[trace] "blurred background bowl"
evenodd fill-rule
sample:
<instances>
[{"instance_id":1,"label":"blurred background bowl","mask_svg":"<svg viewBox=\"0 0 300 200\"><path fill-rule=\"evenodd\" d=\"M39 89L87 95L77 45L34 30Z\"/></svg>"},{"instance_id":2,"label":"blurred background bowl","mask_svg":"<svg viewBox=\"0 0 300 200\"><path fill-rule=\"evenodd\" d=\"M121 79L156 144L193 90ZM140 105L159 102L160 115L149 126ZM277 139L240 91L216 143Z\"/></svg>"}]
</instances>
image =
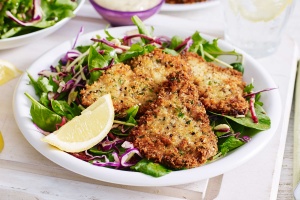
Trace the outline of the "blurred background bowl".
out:
<instances>
[{"instance_id":1,"label":"blurred background bowl","mask_svg":"<svg viewBox=\"0 0 300 200\"><path fill-rule=\"evenodd\" d=\"M4 39L0 39L0 50L15 48L21 46L28 44L37 40L45 37L51 34L56 31L68 22L71 18L65 18L63 19L52 26L36 31L22 35ZM73 12L75 16L77 12L78 12L83 5L85 1L86 0L77 0L78 5L77 7Z\"/></svg>"},{"instance_id":2,"label":"blurred background bowl","mask_svg":"<svg viewBox=\"0 0 300 200\"><path fill-rule=\"evenodd\" d=\"M135 15L136 15L143 21L156 14L161 8L165 1L166 0L160 0L160 2L155 6L149 9L140 11L126 11L114 10L106 8L101 6L94 0L90 0L90 2L96 11L107 21L113 26L120 26L133 25L133 22L131 21L131 17Z\"/></svg>"}]
</instances>

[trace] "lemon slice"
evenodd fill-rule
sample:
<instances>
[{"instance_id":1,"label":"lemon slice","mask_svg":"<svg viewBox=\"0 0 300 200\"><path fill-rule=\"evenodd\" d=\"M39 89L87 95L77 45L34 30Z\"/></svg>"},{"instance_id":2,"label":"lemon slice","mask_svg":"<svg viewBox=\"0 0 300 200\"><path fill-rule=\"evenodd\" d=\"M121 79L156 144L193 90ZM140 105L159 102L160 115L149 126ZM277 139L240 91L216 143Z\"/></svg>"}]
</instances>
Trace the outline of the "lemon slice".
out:
<instances>
[{"instance_id":1,"label":"lemon slice","mask_svg":"<svg viewBox=\"0 0 300 200\"><path fill-rule=\"evenodd\" d=\"M291 4L293 0L229 0L230 4L230 6L234 12L235 13L240 13L243 17L244 18L250 21L258 22L261 21L269 21L274 19L278 16Z\"/></svg>"},{"instance_id":2,"label":"lemon slice","mask_svg":"<svg viewBox=\"0 0 300 200\"><path fill-rule=\"evenodd\" d=\"M13 65L13 64L7 61L1 60L0 61L0 85L2 85L14 78L18 76L23 72L19 70Z\"/></svg>"},{"instance_id":3,"label":"lemon slice","mask_svg":"<svg viewBox=\"0 0 300 200\"><path fill-rule=\"evenodd\" d=\"M114 109L110 94L107 94L98 99L95 103L97 107L93 106L93 109L89 109L82 113L81 115L74 118L56 131L42 138L42 141L46 142L64 151L69 152L80 152L89 149L94 146L101 141L109 132L113 124L114 116Z\"/></svg>"},{"instance_id":4,"label":"lemon slice","mask_svg":"<svg viewBox=\"0 0 300 200\"><path fill-rule=\"evenodd\" d=\"M92 111L96 109L99 105L103 104L106 100L105 98L99 98L99 99L84 110L80 113L83 114L84 114L84 113ZM105 94L104 96L106 96Z\"/></svg>"},{"instance_id":5,"label":"lemon slice","mask_svg":"<svg viewBox=\"0 0 300 200\"><path fill-rule=\"evenodd\" d=\"M3 150L4 146L4 141L1 131L0 132L0 152Z\"/></svg>"}]
</instances>

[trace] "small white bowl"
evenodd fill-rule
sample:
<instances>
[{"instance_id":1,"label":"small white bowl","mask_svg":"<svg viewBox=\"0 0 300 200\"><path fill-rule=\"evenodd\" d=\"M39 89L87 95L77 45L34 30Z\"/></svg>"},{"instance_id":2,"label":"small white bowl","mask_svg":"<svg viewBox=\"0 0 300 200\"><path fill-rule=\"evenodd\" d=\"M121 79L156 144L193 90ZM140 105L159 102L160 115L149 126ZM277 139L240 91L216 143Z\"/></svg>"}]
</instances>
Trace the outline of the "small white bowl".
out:
<instances>
[{"instance_id":1,"label":"small white bowl","mask_svg":"<svg viewBox=\"0 0 300 200\"><path fill-rule=\"evenodd\" d=\"M66 18L64 19L63 19L54 25L50 27L33 32L27 34L9 38L4 39L0 39L0 50L13 48L25 45L37 40L45 37L49 35L54 32L60 28L70 20L72 18ZM78 0L78 5L76 9L72 12L76 15L76 14L80 9L84 3L85 0Z\"/></svg>"}]
</instances>

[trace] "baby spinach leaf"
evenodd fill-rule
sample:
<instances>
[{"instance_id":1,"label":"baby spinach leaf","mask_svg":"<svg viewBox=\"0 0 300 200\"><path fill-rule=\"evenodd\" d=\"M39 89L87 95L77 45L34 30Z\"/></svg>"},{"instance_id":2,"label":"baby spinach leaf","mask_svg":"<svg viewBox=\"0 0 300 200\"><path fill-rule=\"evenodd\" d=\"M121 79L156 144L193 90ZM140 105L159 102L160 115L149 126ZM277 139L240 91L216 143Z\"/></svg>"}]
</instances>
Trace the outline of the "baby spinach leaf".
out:
<instances>
[{"instance_id":1,"label":"baby spinach leaf","mask_svg":"<svg viewBox=\"0 0 300 200\"><path fill-rule=\"evenodd\" d=\"M133 44L130 48L129 50L122 54L121 54L119 58L120 62L123 62L127 60L140 55L144 55L144 54L152 52L155 48L156 47L152 45L148 45L142 46L139 44Z\"/></svg>"},{"instance_id":2,"label":"baby spinach leaf","mask_svg":"<svg viewBox=\"0 0 300 200\"><path fill-rule=\"evenodd\" d=\"M146 159L143 159L140 161L135 165L131 167L129 167L133 170L144 173L145 174L150 175L154 177L160 177L165 175L171 172L173 170L168 169L161 165L157 163L154 163Z\"/></svg>"},{"instance_id":3,"label":"baby spinach leaf","mask_svg":"<svg viewBox=\"0 0 300 200\"><path fill-rule=\"evenodd\" d=\"M43 94L42 92L42 94L39 101L46 107L48 107L50 103L50 100L48 98L48 94L44 92Z\"/></svg>"},{"instance_id":4,"label":"baby spinach leaf","mask_svg":"<svg viewBox=\"0 0 300 200\"><path fill-rule=\"evenodd\" d=\"M166 48L162 51L164 52L171 55L175 56L179 55L179 53L172 49Z\"/></svg>"},{"instance_id":5,"label":"baby spinach leaf","mask_svg":"<svg viewBox=\"0 0 300 200\"><path fill-rule=\"evenodd\" d=\"M30 83L33 87L35 91L36 95L40 96L43 92L43 91L40 87L36 80L28 73L27 74L30 80L29 85Z\"/></svg>"},{"instance_id":6,"label":"baby spinach leaf","mask_svg":"<svg viewBox=\"0 0 300 200\"><path fill-rule=\"evenodd\" d=\"M108 151L103 151L98 149L97 146L93 146L95 147L90 148L88 151L94 155L99 155L97 156L102 155L107 155L112 153L113 151L113 149L112 149Z\"/></svg>"},{"instance_id":7,"label":"baby spinach leaf","mask_svg":"<svg viewBox=\"0 0 300 200\"><path fill-rule=\"evenodd\" d=\"M171 39L171 43L169 47L171 49L173 49L180 45L183 41L181 37L177 36L173 36Z\"/></svg>"},{"instance_id":8,"label":"baby spinach leaf","mask_svg":"<svg viewBox=\"0 0 300 200\"><path fill-rule=\"evenodd\" d=\"M90 71L96 68L102 68L108 65L109 62L100 54L97 51L93 46L90 46L90 49L88 59L88 67ZM91 84L99 78L102 74L103 73L99 70L95 71L92 71L90 74L90 78L89 83Z\"/></svg>"},{"instance_id":9,"label":"baby spinach leaf","mask_svg":"<svg viewBox=\"0 0 300 200\"><path fill-rule=\"evenodd\" d=\"M240 140L232 136L231 136L227 138L226 139L221 145L219 145L220 152L222 153L222 155L228 154L227 153L230 151L243 145L245 143Z\"/></svg>"},{"instance_id":10,"label":"baby spinach leaf","mask_svg":"<svg viewBox=\"0 0 300 200\"><path fill-rule=\"evenodd\" d=\"M76 48L79 52L83 53L87 51L90 47L90 45L85 45L87 46L77 46Z\"/></svg>"},{"instance_id":11,"label":"baby spinach leaf","mask_svg":"<svg viewBox=\"0 0 300 200\"><path fill-rule=\"evenodd\" d=\"M80 110L77 108L72 108L66 101L52 100L51 102L52 108L54 112L61 116L66 116L69 120L75 117L76 116L80 115Z\"/></svg>"},{"instance_id":12,"label":"baby spinach leaf","mask_svg":"<svg viewBox=\"0 0 300 200\"><path fill-rule=\"evenodd\" d=\"M32 117L32 121L40 128L45 131L47 131L52 132L56 130L56 125L61 123L62 118L58 115L52 111L41 104L37 101L31 96L27 93L24 94L29 98L32 103L30 111L30 113Z\"/></svg>"},{"instance_id":13,"label":"baby spinach leaf","mask_svg":"<svg viewBox=\"0 0 300 200\"><path fill-rule=\"evenodd\" d=\"M223 116L233 121L246 127L247 127L263 131L269 129L271 125L271 121L269 117L267 116L265 111L264 110L260 105L256 104L255 105L255 111L258 118L258 123L254 123L251 117L251 115L249 111L245 117L238 118L231 116L227 116L225 115Z\"/></svg>"},{"instance_id":14,"label":"baby spinach leaf","mask_svg":"<svg viewBox=\"0 0 300 200\"><path fill-rule=\"evenodd\" d=\"M47 93L48 92L53 92L53 86L49 83L49 79L45 77L41 77L43 78L39 78L37 82L37 83L42 90L42 91Z\"/></svg>"},{"instance_id":15,"label":"baby spinach leaf","mask_svg":"<svg viewBox=\"0 0 300 200\"><path fill-rule=\"evenodd\" d=\"M150 37L152 36L151 34L142 21L139 17L135 15L136 16L134 16L131 18L132 22L136 25L140 34L143 34Z\"/></svg>"}]
</instances>

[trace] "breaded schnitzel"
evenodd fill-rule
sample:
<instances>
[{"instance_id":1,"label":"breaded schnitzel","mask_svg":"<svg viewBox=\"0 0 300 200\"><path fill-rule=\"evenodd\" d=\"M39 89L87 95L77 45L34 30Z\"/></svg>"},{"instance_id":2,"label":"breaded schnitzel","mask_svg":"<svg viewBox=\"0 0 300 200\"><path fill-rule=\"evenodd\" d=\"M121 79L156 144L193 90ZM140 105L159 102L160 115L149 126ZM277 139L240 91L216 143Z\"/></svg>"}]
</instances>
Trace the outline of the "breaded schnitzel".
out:
<instances>
[{"instance_id":1,"label":"breaded schnitzel","mask_svg":"<svg viewBox=\"0 0 300 200\"><path fill-rule=\"evenodd\" d=\"M110 69L106 70L99 80L91 85L87 85L85 89L81 90L82 100L82 105L88 106L95 102L99 98L105 94L111 93L111 95L114 107L116 113L122 113L132 106L137 105L141 105L143 106L152 101L156 99L156 95L155 90L158 88L154 82L146 82L144 77L136 74L131 70L130 66L120 63L112 66Z\"/></svg>"},{"instance_id":2,"label":"breaded schnitzel","mask_svg":"<svg viewBox=\"0 0 300 200\"><path fill-rule=\"evenodd\" d=\"M179 71L173 73L168 76L168 80L164 83L156 101L152 103L146 113L140 118L138 127L134 128L127 139L133 143L135 147L139 149L143 156L150 160L160 163L168 167L175 169L191 168L199 166L205 163L206 161L217 153L217 139L212 130L209 124L209 120L206 111L199 99L198 88L190 81L190 77L184 73Z\"/></svg>"},{"instance_id":3,"label":"breaded schnitzel","mask_svg":"<svg viewBox=\"0 0 300 200\"><path fill-rule=\"evenodd\" d=\"M237 116L235 115L245 115L248 109L248 103L243 96L245 84L241 73L233 69L220 67L212 63L205 62L202 57L194 53L189 52L176 56L164 53L161 49L155 49L154 51L145 55L135 57L127 62L127 65L121 64L117 64L105 71L98 81L91 85L87 85L81 92L82 104L85 106L89 106L104 94L111 93L116 113L121 113L135 105L140 105L139 115L145 112L149 103L155 100L162 83L167 80L166 77L173 72L183 71L193 78L200 94L200 99L207 110L222 114Z\"/></svg>"},{"instance_id":4,"label":"breaded schnitzel","mask_svg":"<svg viewBox=\"0 0 300 200\"><path fill-rule=\"evenodd\" d=\"M203 58L195 53L187 52L180 55L189 65L191 67L192 73L195 79L195 83L198 87L199 92L201 101L207 110L213 112L235 116L240 115L245 115L248 109L248 103L244 97L244 89L246 84L243 80L243 76L241 72L230 68L224 68L208 62L205 62Z\"/></svg>"},{"instance_id":5,"label":"breaded schnitzel","mask_svg":"<svg viewBox=\"0 0 300 200\"><path fill-rule=\"evenodd\" d=\"M107 93L111 93L114 106L116 113L121 113L135 105L140 105L139 114L144 113L147 108L147 105L152 101L156 99L156 96L163 82L167 80L166 77L171 73L175 71L182 71L180 70L188 71L188 69L185 65L185 61L178 56L175 56L164 53L161 49L157 49L146 55L135 57L126 64L116 64L109 69L105 71L103 75L99 79L99 80L91 85L87 85L85 89L80 91L83 105L88 106L95 102L100 97Z\"/></svg>"}]
</instances>

